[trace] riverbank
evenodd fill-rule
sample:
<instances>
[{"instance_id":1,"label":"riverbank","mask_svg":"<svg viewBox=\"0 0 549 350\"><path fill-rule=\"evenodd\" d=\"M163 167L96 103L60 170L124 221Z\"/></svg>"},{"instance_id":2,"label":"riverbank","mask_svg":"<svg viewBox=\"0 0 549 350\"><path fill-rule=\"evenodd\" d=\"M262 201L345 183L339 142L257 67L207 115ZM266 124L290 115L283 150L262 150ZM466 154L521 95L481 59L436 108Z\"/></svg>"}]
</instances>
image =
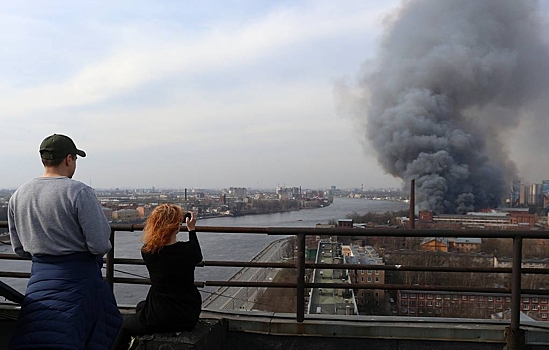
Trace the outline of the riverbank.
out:
<instances>
[{"instance_id":1,"label":"riverbank","mask_svg":"<svg viewBox=\"0 0 549 350\"><path fill-rule=\"evenodd\" d=\"M327 200L321 204L316 205L304 206L297 208L293 208L280 210L260 209L255 209L248 211L234 212L228 213L212 213L202 214L197 217L198 220L205 219L228 218L232 218L250 216L254 216L276 214L288 213L293 212L298 212L304 210L310 210L328 207L329 205L333 203L333 199ZM109 223L116 224L144 224L147 218L139 218L141 219L131 221L125 220L113 220Z\"/></svg>"}]
</instances>

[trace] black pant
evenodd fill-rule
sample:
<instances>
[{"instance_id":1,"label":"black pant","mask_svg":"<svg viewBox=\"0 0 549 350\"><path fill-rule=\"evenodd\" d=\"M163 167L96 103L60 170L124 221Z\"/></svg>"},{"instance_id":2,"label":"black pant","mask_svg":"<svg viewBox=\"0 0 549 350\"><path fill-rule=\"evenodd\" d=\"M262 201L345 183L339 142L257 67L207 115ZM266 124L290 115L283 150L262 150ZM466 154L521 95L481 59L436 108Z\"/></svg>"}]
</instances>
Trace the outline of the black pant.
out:
<instances>
[{"instance_id":1,"label":"black pant","mask_svg":"<svg viewBox=\"0 0 549 350\"><path fill-rule=\"evenodd\" d=\"M140 321L140 316L143 308L145 304L145 301L140 301L136 307L136 315L131 315L125 318L121 327L118 333L111 349L114 350L127 350L132 336L140 336L154 333L159 331L159 329L155 330L144 326ZM178 331L192 331L194 325L190 327L181 327ZM173 331L174 330L166 329L165 332Z\"/></svg>"},{"instance_id":2,"label":"black pant","mask_svg":"<svg viewBox=\"0 0 549 350\"><path fill-rule=\"evenodd\" d=\"M125 318L123 323L117 335L113 345L112 350L127 350L132 336L136 336L143 335L150 333L150 330L143 326L139 321L139 313L135 314L137 315L132 315Z\"/></svg>"},{"instance_id":3,"label":"black pant","mask_svg":"<svg viewBox=\"0 0 549 350\"><path fill-rule=\"evenodd\" d=\"M136 336L143 335L150 333L150 330L143 326L139 320L140 314L146 301L142 301L137 304L136 309L136 315L131 315L125 318L122 325L119 330L111 349L114 350L127 350L132 336Z\"/></svg>"}]
</instances>

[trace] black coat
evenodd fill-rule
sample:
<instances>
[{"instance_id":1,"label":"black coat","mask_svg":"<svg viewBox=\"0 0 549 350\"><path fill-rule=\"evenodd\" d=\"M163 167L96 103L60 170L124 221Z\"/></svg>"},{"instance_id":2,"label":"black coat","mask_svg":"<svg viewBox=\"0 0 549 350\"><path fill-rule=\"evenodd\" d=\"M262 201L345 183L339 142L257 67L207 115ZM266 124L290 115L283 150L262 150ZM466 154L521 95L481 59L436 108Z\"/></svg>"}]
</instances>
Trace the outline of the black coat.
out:
<instances>
[{"instance_id":1,"label":"black coat","mask_svg":"<svg viewBox=\"0 0 549 350\"><path fill-rule=\"evenodd\" d=\"M188 242L178 242L172 245L165 246L157 252L153 253L142 252L142 256L149 272L151 284L146 300L138 312L139 322L152 332L167 332L193 329L197 322L201 311L201 296L198 290L194 285L194 275L195 265L202 261L202 253L195 232L190 231Z\"/></svg>"}]
</instances>

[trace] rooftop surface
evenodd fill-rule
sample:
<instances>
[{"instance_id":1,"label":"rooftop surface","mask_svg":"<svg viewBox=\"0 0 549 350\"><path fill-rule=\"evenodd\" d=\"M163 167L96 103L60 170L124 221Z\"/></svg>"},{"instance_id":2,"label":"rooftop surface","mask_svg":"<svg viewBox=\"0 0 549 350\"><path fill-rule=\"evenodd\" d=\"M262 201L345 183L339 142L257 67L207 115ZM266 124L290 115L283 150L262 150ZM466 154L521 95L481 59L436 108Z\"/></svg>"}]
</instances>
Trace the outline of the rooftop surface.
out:
<instances>
[{"instance_id":1,"label":"rooftop surface","mask_svg":"<svg viewBox=\"0 0 549 350\"><path fill-rule=\"evenodd\" d=\"M353 293L351 289L346 290L333 288L312 288L310 294L308 309L309 314L347 315L354 315L359 314ZM320 269L314 269L313 274L313 283L349 283L349 289L351 285L350 279L345 269L331 269L324 268ZM338 249L339 244L336 242L319 242L316 260L317 263L338 264L343 262L340 249Z\"/></svg>"},{"instance_id":2,"label":"rooftop surface","mask_svg":"<svg viewBox=\"0 0 549 350\"><path fill-rule=\"evenodd\" d=\"M204 310L201 315L201 322L209 325L218 324L208 330L207 338L219 340L206 346L199 343L189 344L189 340L204 332L200 327L196 332L170 335L169 343L172 349L201 349L238 350L272 349L297 350L306 349L331 350L352 349L401 350L423 349L428 350L502 350L505 345L505 329L509 324L509 320L492 320L396 317L327 315L308 315L302 324L295 321L295 314L285 314L261 312ZM549 348L549 327L540 327L540 322L524 322L522 326L525 332L525 346L522 350L540 350ZM8 336L15 325L15 320L0 316L0 348L6 345ZM11 306L0 303L0 315L13 317L18 312ZM134 312L132 308L121 310L126 314Z\"/></svg>"}]
</instances>

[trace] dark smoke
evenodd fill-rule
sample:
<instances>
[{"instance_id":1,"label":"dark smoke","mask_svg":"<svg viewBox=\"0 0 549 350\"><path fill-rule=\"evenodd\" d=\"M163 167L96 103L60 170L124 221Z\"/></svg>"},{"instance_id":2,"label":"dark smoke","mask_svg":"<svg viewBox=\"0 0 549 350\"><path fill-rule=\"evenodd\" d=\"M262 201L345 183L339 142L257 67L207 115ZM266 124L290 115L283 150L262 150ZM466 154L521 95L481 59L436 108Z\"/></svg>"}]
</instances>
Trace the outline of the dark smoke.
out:
<instances>
[{"instance_id":1,"label":"dark smoke","mask_svg":"<svg viewBox=\"0 0 549 350\"><path fill-rule=\"evenodd\" d=\"M440 213L451 212L463 213L484 208L500 206L507 195L512 179L517 179L517 170L510 158L505 143L508 132L518 127L523 114L534 106L533 102L547 95L549 57L546 44L542 40L542 23L537 10L537 2L525 0L419 0L405 2L387 22L377 57L371 62L365 63L360 78L362 93L358 115L361 121L366 120L366 136L378 155L378 160L387 172L408 182L416 178L417 208L434 210Z\"/></svg>"}]
</instances>

